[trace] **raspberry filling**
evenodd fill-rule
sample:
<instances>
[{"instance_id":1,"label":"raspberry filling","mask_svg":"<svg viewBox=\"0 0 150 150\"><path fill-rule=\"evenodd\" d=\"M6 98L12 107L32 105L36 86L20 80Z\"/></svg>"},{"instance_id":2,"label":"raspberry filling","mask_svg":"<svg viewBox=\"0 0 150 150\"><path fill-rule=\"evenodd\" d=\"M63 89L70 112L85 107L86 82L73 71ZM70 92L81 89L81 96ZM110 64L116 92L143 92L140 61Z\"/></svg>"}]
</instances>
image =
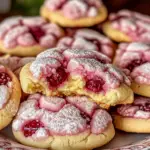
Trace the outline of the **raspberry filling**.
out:
<instances>
[{"instance_id":1,"label":"raspberry filling","mask_svg":"<svg viewBox=\"0 0 150 150\"><path fill-rule=\"evenodd\" d=\"M5 72L0 72L0 85L6 85L7 83L11 81L11 77Z\"/></svg>"},{"instance_id":2,"label":"raspberry filling","mask_svg":"<svg viewBox=\"0 0 150 150\"><path fill-rule=\"evenodd\" d=\"M83 88L96 92L108 91L109 89L113 89L119 87L121 83L126 83L124 84L130 85L130 81L126 75L120 70L116 67L112 65L107 63L110 63L110 59L104 55L97 52L97 51L88 50L72 49L60 48L56 48L54 49L50 49L39 54L36 59L30 66L30 70L34 78L41 80L44 79L48 84L50 90L59 86L64 82L75 82L66 80L74 75L78 75L83 82L85 82L85 86L83 86ZM101 62L105 62L106 64L105 64ZM77 87L78 89L78 84Z\"/></svg>"},{"instance_id":3,"label":"raspberry filling","mask_svg":"<svg viewBox=\"0 0 150 150\"><path fill-rule=\"evenodd\" d=\"M94 77L94 79L90 79L86 81L86 83L85 87L89 90L95 92L101 92L103 90L103 86L105 83L103 79L99 77Z\"/></svg>"},{"instance_id":4,"label":"raspberry filling","mask_svg":"<svg viewBox=\"0 0 150 150\"><path fill-rule=\"evenodd\" d=\"M60 27L53 23L47 23L43 18L39 17L15 17L13 18L9 18L3 21L0 25L0 40L2 40L4 44L4 47L10 49L14 48L18 45L25 46L32 46L38 44L42 47L46 48L50 48L55 46L58 39L63 36L62 28L61 30Z\"/></svg>"},{"instance_id":5,"label":"raspberry filling","mask_svg":"<svg viewBox=\"0 0 150 150\"><path fill-rule=\"evenodd\" d=\"M50 76L46 78L48 83L49 83L49 86L55 88L57 87L64 82L65 82L68 76L68 75L63 67L58 67L60 68L57 68L55 73Z\"/></svg>"},{"instance_id":6,"label":"raspberry filling","mask_svg":"<svg viewBox=\"0 0 150 150\"><path fill-rule=\"evenodd\" d=\"M126 117L130 117L137 118L146 119L150 118L150 98L139 96L135 96L135 99L133 104L123 105L119 106L117 109L117 113L122 116Z\"/></svg>"},{"instance_id":7,"label":"raspberry filling","mask_svg":"<svg viewBox=\"0 0 150 150\"><path fill-rule=\"evenodd\" d=\"M150 29L149 25L150 21L150 17L139 13L127 10L122 10L117 13L112 13L109 17L112 27L126 34L134 41L146 43L148 43L150 42L150 38L149 33L150 35Z\"/></svg>"},{"instance_id":8,"label":"raspberry filling","mask_svg":"<svg viewBox=\"0 0 150 150\"><path fill-rule=\"evenodd\" d=\"M39 42L41 38L41 36L42 38L45 34L44 30L41 29L41 27L36 26L34 27L30 27L30 31L33 36L37 42Z\"/></svg>"},{"instance_id":9,"label":"raspberry filling","mask_svg":"<svg viewBox=\"0 0 150 150\"><path fill-rule=\"evenodd\" d=\"M84 17L94 17L98 15L98 10L102 5L102 4L101 0L96 1L94 0L84 0L80 1L76 0L68 1L70 0L47 0L44 5L46 7L52 11L56 11L61 10L64 16L70 19L76 19Z\"/></svg>"},{"instance_id":10,"label":"raspberry filling","mask_svg":"<svg viewBox=\"0 0 150 150\"><path fill-rule=\"evenodd\" d=\"M140 60L133 60L126 68L130 70L132 72L135 67L136 69L136 67L141 65L142 64L146 63L146 61Z\"/></svg>"},{"instance_id":11,"label":"raspberry filling","mask_svg":"<svg viewBox=\"0 0 150 150\"><path fill-rule=\"evenodd\" d=\"M38 94L36 94L36 98L34 95L29 97L27 101L24 101L21 105L20 109L15 120L13 122L12 127L13 125L13 130L23 132L24 136L27 137L38 138L40 133L44 138L44 134L46 138L48 132L48 136L53 135L63 136L68 135L76 135L86 131L89 132L89 131L94 134L99 134L103 132L108 126L112 121L111 116L104 110L99 108L96 103L90 101L87 97L83 96L78 96L62 98L56 97L48 97ZM37 100L40 105L39 109L36 106ZM32 116L28 114L34 113L34 115ZM61 102L59 103L56 102L60 100Z\"/></svg>"},{"instance_id":12,"label":"raspberry filling","mask_svg":"<svg viewBox=\"0 0 150 150\"><path fill-rule=\"evenodd\" d=\"M28 122L23 126L23 128L22 129L25 137L28 137L33 135L33 133L34 135L36 131L40 128L44 128L44 127L43 123L38 120L32 120Z\"/></svg>"}]
</instances>

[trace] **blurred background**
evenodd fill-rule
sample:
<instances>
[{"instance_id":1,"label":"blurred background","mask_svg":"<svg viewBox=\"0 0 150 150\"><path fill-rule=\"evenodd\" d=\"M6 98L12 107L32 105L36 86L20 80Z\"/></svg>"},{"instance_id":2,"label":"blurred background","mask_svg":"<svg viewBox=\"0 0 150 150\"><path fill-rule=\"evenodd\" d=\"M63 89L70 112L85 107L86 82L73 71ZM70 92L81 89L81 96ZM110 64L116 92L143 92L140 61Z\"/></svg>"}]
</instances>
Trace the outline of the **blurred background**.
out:
<instances>
[{"instance_id":1,"label":"blurred background","mask_svg":"<svg viewBox=\"0 0 150 150\"><path fill-rule=\"evenodd\" d=\"M39 15L39 10L41 5L43 4L44 0L0 0L0 20L1 20L8 16L15 15L27 15L25 16L32 15ZM150 0L104 0L102 1L106 4L109 11L109 12L116 11L120 9L125 8L136 11L146 14L150 15Z\"/></svg>"}]
</instances>

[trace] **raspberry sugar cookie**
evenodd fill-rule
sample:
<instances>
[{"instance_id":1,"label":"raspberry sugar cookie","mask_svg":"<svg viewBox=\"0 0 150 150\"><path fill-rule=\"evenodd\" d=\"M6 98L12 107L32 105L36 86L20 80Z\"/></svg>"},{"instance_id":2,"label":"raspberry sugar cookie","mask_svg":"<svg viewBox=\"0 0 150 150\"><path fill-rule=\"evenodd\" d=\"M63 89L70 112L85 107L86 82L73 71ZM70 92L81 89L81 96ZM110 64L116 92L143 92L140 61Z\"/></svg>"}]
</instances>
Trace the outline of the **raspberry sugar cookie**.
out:
<instances>
[{"instance_id":1,"label":"raspberry sugar cookie","mask_svg":"<svg viewBox=\"0 0 150 150\"><path fill-rule=\"evenodd\" d=\"M11 69L12 73L13 71L15 75L18 76L19 76L20 71L22 67L26 64L35 60L35 57L19 57L13 56L5 55L1 57L0 58L0 64L4 65L5 66L6 66Z\"/></svg>"},{"instance_id":2,"label":"raspberry sugar cookie","mask_svg":"<svg viewBox=\"0 0 150 150\"><path fill-rule=\"evenodd\" d=\"M150 133L150 98L139 96L135 96L134 104L122 105L118 107L117 106L117 110L114 116L114 123L117 129L119 129L128 132L146 133Z\"/></svg>"},{"instance_id":3,"label":"raspberry sugar cookie","mask_svg":"<svg viewBox=\"0 0 150 150\"><path fill-rule=\"evenodd\" d=\"M12 127L14 135L18 141L26 145L41 148L49 148L53 150L63 150L61 149L68 150L90 150L101 146L109 142L113 138L115 133L113 125L111 116L104 110L99 108L95 103L91 102L88 98L83 96L69 97L64 98L56 97L47 97L39 94L35 94L30 96L27 100L22 103L17 115L13 122Z\"/></svg>"},{"instance_id":4,"label":"raspberry sugar cookie","mask_svg":"<svg viewBox=\"0 0 150 150\"><path fill-rule=\"evenodd\" d=\"M15 75L7 68L1 65L0 66L0 130L7 126L11 121L13 117L14 117L17 112L19 106L21 94L21 91L19 82Z\"/></svg>"},{"instance_id":5,"label":"raspberry sugar cookie","mask_svg":"<svg viewBox=\"0 0 150 150\"><path fill-rule=\"evenodd\" d=\"M149 27L150 21L150 17L139 13L127 10L122 10L117 13L114 13L110 14L108 22L104 23L103 28L104 33L109 37L115 41L118 42L139 42L150 43L150 25Z\"/></svg>"},{"instance_id":6,"label":"raspberry sugar cookie","mask_svg":"<svg viewBox=\"0 0 150 150\"><path fill-rule=\"evenodd\" d=\"M130 70L130 75L133 81L131 86L134 92L137 94L145 96L150 97L150 59L150 46L149 44L137 43L133 43L127 44L123 43L121 44L120 44L118 49L116 55L114 62L116 65L122 68L126 68L126 69Z\"/></svg>"},{"instance_id":7,"label":"raspberry sugar cookie","mask_svg":"<svg viewBox=\"0 0 150 150\"><path fill-rule=\"evenodd\" d=\"M121 104L132 103L133 99L133 92L129 87L130 81L126 75L122 71L110 64L109 65L110 59L104 55L96 51L72 49L58 48L55 49L50 49L41 53L37 56L36 60L24 66L21 71L20 76L21 83L23 91L30 94L38 92L42 92L48 96L69 95L75 94L76 95L84 95L89 97L101 106L107 108L110 106L113 106L117 104Z\"/></svg>"},{"instance_id":8,"label":"raspberry sugar cookie","mask_svg":"<svg viewBox=\"0 0 150 150\"><path fill-rule=\"evenodd\" d=\"M18 56L35 56L46 48L48 48L55 47L56 43L59 38L63 36L64 33L63 33L62 29L55 24L51 23L47 23L45 20L40 17L11 17L1 22L0 27L0 51L4 53L10 54Z\"/></svg>"},{"instance_id":9,"label":"raspberry sugar cookie","mask_svg":"<svg viewBox=\"0 0 150 150\"><path fill-rule=\"evenodd\" d=\"M87 27L92 26L99 23L103 21L107 18L107 10L101 0L70 0L46 0L44 4L41 9L41 15L46 18L53 22L58 24L64 27Z\"/></svg>"},{"instance_id":10,"label":"raspberry sugar cookie","mask_svg":"<svg viewBox=\"0 0 150 150\"><path fill-rule=\"evenodd\" d=\"M101 52L107 56L112 59L114 54L115 46L111 40L103 35L93 30L89 29L77 29L73 36L69 36L61 38L57 44L57 47L64 47L78 49L86 49L95 50Z\"/></svg>"}]
</instances>

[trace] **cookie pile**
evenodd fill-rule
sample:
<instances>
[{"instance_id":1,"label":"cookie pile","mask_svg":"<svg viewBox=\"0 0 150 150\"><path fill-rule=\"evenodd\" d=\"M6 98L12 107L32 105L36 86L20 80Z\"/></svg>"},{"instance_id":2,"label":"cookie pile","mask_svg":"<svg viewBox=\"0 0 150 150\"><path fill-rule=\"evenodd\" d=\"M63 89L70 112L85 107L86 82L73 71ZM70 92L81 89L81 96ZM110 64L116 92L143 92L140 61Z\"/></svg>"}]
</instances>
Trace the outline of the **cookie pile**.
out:
<instances>
[{"instance_id":1,"label":"cookie pile","mask_svg":"<svg viewBox=\"0 0 150 150\"><path fill-rule=\"evenodd\" d=\"M122 10L116 13L112 13L108 16L107 10L104 4L101 0L46 0L40 10L41 16L29 17L17 16L6 19L0 23L0 50L1 54L0 59L0 130L7 126L12 122L11 126L13 134L17 141L23 144L22 149L29 149L29 147L57 150L90 150L101 147L109 142L115 135L115 128L128 132L145 133L150 133L150 56L150 17L148 16L127 10ZM6 148L8 149L15 150L17 144L9 140L9 143ZM101 31L93 26L98 24L101 28ZM108 17L107 21L103 23L102 22ZM2 148L6 149L4 144ZM19 143L19 150L21 146Z\"/></svg>"}]
</instances>

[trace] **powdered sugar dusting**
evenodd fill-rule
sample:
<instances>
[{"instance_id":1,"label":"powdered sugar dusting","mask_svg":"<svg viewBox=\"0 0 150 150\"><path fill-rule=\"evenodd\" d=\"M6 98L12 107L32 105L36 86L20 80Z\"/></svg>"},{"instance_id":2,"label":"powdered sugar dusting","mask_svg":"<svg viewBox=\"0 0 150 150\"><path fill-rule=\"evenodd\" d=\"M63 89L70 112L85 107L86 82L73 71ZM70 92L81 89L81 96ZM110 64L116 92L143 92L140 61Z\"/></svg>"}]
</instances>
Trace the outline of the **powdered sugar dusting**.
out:
<instances>
[{"instance_id":1,"label":"powdered sugar dusting","mask_svg":"<svg viewBox=\"0 0 150 150\"><path fill-rule=\"evenodd\" d=\"M100 33L90 29L81 29L77 30L77 31L75 35L77 37L81 37L89 39L96 39L101 42L105 44L110 44L111 42L111 40L105 36L101 34Z\"/></svg>"},{"instance_id":2,"label":"powdered sugar dusting","mask_svg":"<svg viewBox=\"0 0 150 150\"><path fill-rule=\"evenodd\" d=\"M37 59L48 58L54 58L62 62L64 58L63 57L61 50L57 49L59 48L53 48L55 49L50 49L41 53L37 56ZM62 51L63 51L63 50L62 49Z\"/></svg>"},{"instance_id":3,"label":"powdered sugar dusting","mask_svg":"<svg viewBox=\"0 0 150 150\"><path fill-rule=\"evenodd\" d=\"M104 110L98 110L94 113L93 118L91 122L92 129L91 127L91 129L92 133L96 134L100 134L98 133L101 132L105 129L106 129L107 126L106 125L106 121L107 123L107 125L111 122L112 122L112 119L110 115Z\"/></svg>"},{"instance_id":4,"label":"powdered sugar dusting","mask_svg":"<svg viewBox=\"0 0 150 150\"><path fill-rule=\"evenodd\" d=\"M134 43L129 44L127 48L127 51L145 51L150 49L150 45L146 45L148 44L134 42Z\"/></svg>"},{"instance_id":5,"label":"powdered sugar dusting","mask_svg":"<svg viewBox=\"0 0 150 150\"><path fill-rule=\"evenodd\" d=\"M76 30L76 31L72 37L68 37L68 36L61 39L57 44L58 47L63 47L76 49L89 50L94 50L102 53L111 58L112 58L113 54L113 45L112 41L103 35L91 29L83 29L85 28L81 29Z\"/></svg>"},{"instance_id":6,"label":"powdered sugar dusting","mask_svg":"<svg viewBox=\"0 0 150 150\"><path fill-rule=\"evenodd\" d=\"M9 67L19 78L19 75L21 67L22 67L26 64L35 60L35 57L24 57L20 58L22 57L10 56L3 56L1 57L0 58L0 63L3 64L3 65Z\"/></svg>"},{"instance_id":7,"label":"powdered sugar dusting","mask_svg":"<svg viewBox=\"0 0 150 150\"><path fill-rule=\"evenodd\" d=\"M67 134L68 135L72 134L76 134L80 132L83 132L86 128L86 120L85 120L81 117L80 112L77 108L68 104L69 105L64 106L63 109L60 110L59 113L56 114L55 118L52 119L50 123L50 129L53 134L59 134L63 135Z\"/></svg>"},{"instance_id":8,"label":"powdered sugar dusting","mask_svg":"<svg viewBox=\"0 0 150 150\"><path fill-rule=\"evenodd\" d=\"M110 63L111 60L106 56L96 51L88 50L73 49L69 50L71 49L67 49L63 54L64 54L65 58L69 59L74 58L94 58L101 62L106 63Z\"/></svg>"},{"instance_id":9,"label":"powdered sugar dusting","mask_svg":"<svg viewBox=\"0 0 150 150\"><path fill-rule=\"evenodd\" d=\"M15 27L19 25L20 23L21 17L10 17L6 19L2 22L1 21L0 28L0 39L3 39L7 31L13 27Z\"/></svg>"},{"instance_id":10,"label":"powdered sugar dusting","mask_svg":"<svg viewBox=\"0 0 150 150\"><path fill-rule=\"evenodd\" d=\"M62 98L55 97L57 98L53 97L41 97L40 102L40 107L47 109L47 110L55 112L55 111L59 111L66 103L66 101Z\"/></svg>"},{"instance_id":11,"label":"powdered sugar dusting","mask_svg":"<svg viewBox=\"0 0 150 150\"><path fill-rule=\"evenodd\" d=\"M8 100L10 95L8 87L5 85L0 85L0 109L2 109L5 104L6 104Z\"/></svg>"},{"instance_id":12,"label":"powdered sugar dusting","mask_svg":"<svg viewBox=\"0 0 150 150\"><path fill-rule=\"evenodd\" d=\"M80 109L85 113L90 116L92 116L93 113L96 108L98 108L98 105L95 103L89 100L87 97L83 96L75 96L73 97L69 96L71 97L67 97L67 101Z\"/></svg>"},{"instance_id":13,"label":"powdered sugar dusting","mask_svg":"<svg viewBox=\"0 0 150 150\"><path fill-rule=\"evenodd\" d=\"M74 72L78 72L85 75L85 77L89 78L88 77L88 74L93 74L93 80L95 76L101 77L105 82L104 87L102 87L106 90L113 88L119 87L120 83L127 83L125 84L130 85L131 83L127 76L119 69L111 65L106 65L102 64L94 59L87 59L81 58L77 58L75 59L71 59L69 63L68 62L67 70L74 73Z\"/></svg>"},{"instance_id":14,"label":"powdered sugar dusting","mask_svg":"<svg viewBox=\"0 0 150 150\"><path fill-rule=\"evenodd\" d=\"M148 84L149 86L150 82L150 63L146 63L142 65L135 68L131 74L131 77L137 82L141 84Z\"/></svg>"},{"instance_id":15,"label":"powdered sugar dusting","mask_svg":"<svg viewBox=\"0 0 150 150\"><path fill-rule=\"evenodd\" d=\"M61 83L66 82L67 84L67 79L71 76L75 74L80 76L86 83L86 80L92 80L96 78L102 79L99 78L103 78L105 83L103 89L105 91L119 87L121 83L126 83L124 84L130 85L130 81L128 78L121 70L114 66L109 64L110 63L110 59L106 56L93 50L68 49L66 48L55 48L53 49L47 49L49 50L43 52L37 56L36 60L30 65L30 70L33 76L34 77L38 79L42 78L46 81L47 81L50 88L49 90L54 90L50 87L55 87L60 85ZM56 81L58 80L59 82Z\"/></svg>"},{"instance_id":16,"label":"powdered sugar dusting","mask_svg":"<svg viewBox=\"0 0 150 150\"><path fill-rule=\"evenodd\" d=\"M122 116L129 117L144 119L149 119L150 117L150 98L139 96L135 96L135 99L133 104L123 105L122 105L117 108L117 113Z\"/></svg>"},{"instance_id":17,"label":"powdered sugar dusting","mask_svg":"<svg viewBox=\"0 0 150 150\"><path fill-rule=\"evenodd\" d=\"M43 19L43 18L36 16L38 17L27 17L23 18L22 22L23 20L23 24L27 25L28 26L41 26L47 23L46 20Z\"/></svg>"},{"instance_id":18,"label":"powdered sugar dusting","mask_svg":"<svg viewBox=\"0 0 150 150\"><path fill-rule=\"evenodd\" d=\"M127 10L122 10L117 13L115 13L111 14L109 18L113 27L114 28L120 31L121 31L129 36L132 40L133 41L141 42L145 43L149 43L150 42L150 38L149 33L150 35L150 29L149 25L150 21L150 17L139 13Z\"/></svg>"},{"instance_id":19,"label":"powdered sugar dusting","mask_svg":"<svg viewBox=\"0 0 150 150\"><path fill-rule=\"evenodd\" d=\"M130 71L131 77L137 82L143 84L150 84L149 72L150 50L150 45L138 42L135 42L127 44L124 43L119 45L119 49L117 51L115 60L115 64L120 67L123 68L129 69Z\"/></svg>"},{"instance_id":20,"label":"powdered sugar dusting","mask_svg":"<svg viewBox=\"0 0 150 150\"><path fill-rule=\"evenodd\" d=\"M7 48L12 48L16 46L17 44L16 38L21 35L27 32L28 32L28 28L26 27L18 27L20 26L16 27L11 30L9 30L5 36L4 40L4 44L6 47Z\"/></svg>"},{"instance_id":21,"label":"powdered sugar dusting","mask_svg":"<svg viewBox=\"0 0 150 150\"><path fill-rule=\"evenodd\" d=\"M87 10L88 12L88 7L83 1L73 0L72 1L68 1L68 3L64 4L63 8L62 9L63 15L70 19L76 19L81 18L85 16L86 16Z\"/></svg>"},{"instance_id":22,"label":"powdered sugar dusting","mask_svg":"<svg viewBox=\"0 0 150 150\"><path fill-rule=\"evenodd\" d=\"M102 5L102 1L100 0L93 1L93 0L80 1L76 0L68 1L70 0L46 0L44 6L48 8L49 9L51 10L49 11L56 11L58 10L63 12L64 16L70 19L75 19L85 17L94 17L98 15L98 10Z\"/></svg>"},{"instance_id":23,"label":"powdered sugar dusting","mask_svg":"<svg viewBox=\"0 0 150 150\"><path fill-rule=\"evenodd\" d=\"M42 73L44 75L51 73L53 68L56 68L60 66L61 65L56 59L50 58L52 59L46 58L44 59L38 59L33 62L30 67L30 71L32 72L33 76L37 78L41 77Z\"/></svg>"},{"instance_id":24,"label":"powdered sugar dusting","mask_svg":"<svg viewBox=\"0 0 150 150\"><path fill-rule=\"evenodd\" d=\"M3 21L0 25L0 38L2 41L4 45L4 47L9 49L14 48L19 45L24 46L32 46L38 44L42 47L49 48L54 47L56 44L56 40L63 36L63 32L61 28L55 24L53 23L47 23L43 18L39 17L15 17L13 18L9 18Z\"/></svg>"},{"instance_id":25,"label":"powdered sugar dusting","mask_svg":"<svg viewBox=\"0 0 150 150\"><path fill-rule=\"evenodd\" d=\"M31 46L36 44L36 42L32 35L29 33L25 33L27 34L21 35L19 36L17 40L17 42L19 45L26 46Z\"/></svg>"},{"instance_id":26,"label":"powdered sugar dusting","mask_svg":"<svg viewBox=\"0 0 150 150\"><path fill-rule=\"evenodd\" d=\"M37 140L42 139L42 140L48 138L49 135L46 129L42 128L40 128L35 132L36 133L32 135L32 138L36 140L39 139Z\"/></svg>"},{"instance_id":27,"label":"powdered sugar dusting","mask_svg":"<svg viewBox=\"0 0 150 150\"><path fill-rule=\"evenodd\" d=\"M37 94L33 95L31 95L27 100L22 103L16 118L13 122L12 126L14 131L21 131L24 127L24 125L33 120L37 120L43 124L43 126L37 129L35 133L33 135L32 133L32 138L36 140L36 139L41 140L39 139L47 138L51 135L62 135L60 136L69 135L75 135L83 132L90 129L91 128L92 133L97 134L99 134L103 132L108 126L108 125L111 121L111 119L109 115L106 111L99 109L97 105L89 100L89 99L83 96L84 97L78 97L80 96L74 97L66 97L67 101L67 103L65 103L65 99L57 97L47 97L43 95ZM42 106L36 105L41 101L41 97L44 101L50 100L53 104L53 106L51 105L46 105L49 107L49 111L48 109ZM58 101L58 105L63 102L64 103L61 107L60 109L56 110L51 110L56 103L56 106ZM89 113L90 117L87 121L87 116L86 118L84 117ZM92 131L96 129L96 133ZM77 100L77 106L75 101L75 100ZM95 124L96 121L96 125L99 124L96 127ZM88 123L91 122L90 124Z\"/></svg>"}]
</instances>

